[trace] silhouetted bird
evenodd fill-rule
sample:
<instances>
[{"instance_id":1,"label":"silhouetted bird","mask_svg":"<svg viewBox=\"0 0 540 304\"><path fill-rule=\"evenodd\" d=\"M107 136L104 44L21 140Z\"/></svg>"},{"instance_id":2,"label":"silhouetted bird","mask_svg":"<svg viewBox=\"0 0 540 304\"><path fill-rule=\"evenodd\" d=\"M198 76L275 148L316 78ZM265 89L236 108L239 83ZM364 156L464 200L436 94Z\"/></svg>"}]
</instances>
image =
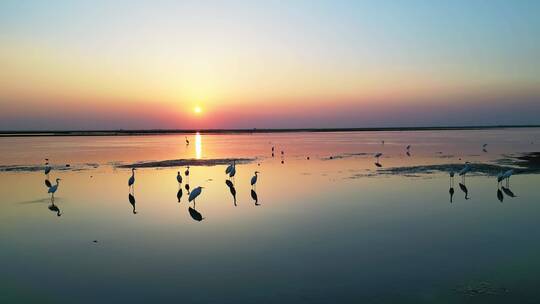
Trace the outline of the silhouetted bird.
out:
<instances>
[{"instance_id":1,"label":"silhouetted bird","mask_svg":"<svg viewBox=\"0 0 540 304\"><path fill-rule=\"evenodd\" d=\"M51 182L47 179L46 178L45 183L46 187L49 188L52 186Z\"/></svg>"},{"instance_id":2,"label":"silhouetted bird","mask_svg":"<svg viewBox=\"0 0 540 304\"><path fill-rule=\"evenodd\" d=\"M134 185L135 181L135 173L134 173L136 169L134 168L132 168L132 174L130 178L128 180L128 186L131 187Z\"/></svg>"},{"instance_id":3,"label":"silhouetted bird","mask_svg":"<svg viewBox=\"0 0 540 304\"><path fill-rule=\"evenodd\" d=\"M256 172L255 170L254 175L251 179L250 184L251 182L251 186L252 186L256 185L258 177L259 172L257 170Z\"/></svg>"},{"instance_id":4,"label":"silhouetted bird","mask_svg":"<svg viewBox=\"0 0 540 304\"><path fill-rule=\"evenodd\" d=\"M60 178L57 178L56 180L56 184L51 186L52 187L49 187L48 193L51 193L52 195L52 199L54 199L54 195L57 190L58 190Z\"/></svg>"},{"instance_id":5,"label":"silhouetted bird","mask_svg":"<svg viewBox=\"0 0 540 304\"><path fill-rule=\"evenodd\" d=\"M185 189L186 189L188 196L190 193L190 186L187 182L185 185Z\"/></svg>"},{"instance_id":6,"label":"silhouetted bird","mask_svg":"<svg viewBox=\"0 0 540 304\"><path fill-rule=\"evenodd\" d=\"M454 193L455 192L453 187L450 187L449 189L450 199L450 203L454 202L453 201L453 197Z\"/></svg>"},{"instance_id":7,"label":"silhouetted bird","mask_svg":"<svg viewBox=\"0 0 540 304\"><path fill-rule=\"evenodd\" d=\"M197 186L199 187L194 188L189 195L188 200L189 202L193 201L201 194L203 187Z\"/></svg>"}]
</instances>

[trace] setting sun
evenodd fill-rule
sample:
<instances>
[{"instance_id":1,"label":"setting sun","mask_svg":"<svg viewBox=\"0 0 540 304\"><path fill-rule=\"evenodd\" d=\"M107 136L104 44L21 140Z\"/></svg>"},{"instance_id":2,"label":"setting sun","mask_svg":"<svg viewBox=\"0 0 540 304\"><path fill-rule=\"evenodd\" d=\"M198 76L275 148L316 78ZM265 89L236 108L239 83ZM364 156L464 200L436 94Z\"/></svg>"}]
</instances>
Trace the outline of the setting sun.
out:
<instances>
[{"instance_id":1,"label":"setting sun","mask_svg":"<svg viewBox=\"0 0 540 304\"><path fill-rule=\"evenodd\" d=\"M194 111L196 114L200 114L202 112L202 108L198 106L197 105L194 109Z\"/></svg>"}]
</instances>

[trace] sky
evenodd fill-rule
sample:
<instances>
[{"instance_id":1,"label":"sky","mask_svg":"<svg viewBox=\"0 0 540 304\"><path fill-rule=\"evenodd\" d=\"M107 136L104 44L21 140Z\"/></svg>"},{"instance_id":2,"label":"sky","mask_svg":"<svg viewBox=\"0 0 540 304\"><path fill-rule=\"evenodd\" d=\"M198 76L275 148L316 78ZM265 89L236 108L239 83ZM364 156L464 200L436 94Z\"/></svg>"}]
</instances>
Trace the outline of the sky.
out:
<instances>
[{"instance_id":1,"label":"sky","mask_svg":"<svg viewBox=\"0 0 540 304\"><path fill-rule=\"evenodd\" d=\"M0 4L0 130L157 129L272 128L318 128L540 124L540 1L458 0L356 1L49 1L2 0Z\"/></svg>"}]
</instances>

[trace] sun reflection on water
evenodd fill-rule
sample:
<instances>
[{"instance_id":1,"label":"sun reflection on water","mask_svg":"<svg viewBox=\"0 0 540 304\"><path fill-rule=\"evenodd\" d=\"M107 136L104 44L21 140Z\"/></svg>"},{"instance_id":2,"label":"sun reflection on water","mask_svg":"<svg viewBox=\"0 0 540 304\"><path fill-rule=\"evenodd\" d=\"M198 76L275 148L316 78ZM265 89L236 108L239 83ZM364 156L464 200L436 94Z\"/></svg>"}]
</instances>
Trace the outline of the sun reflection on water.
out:
<instances>
[{"instance_id":1,"label":"sun reflection on water","mask_svg":"<svg viewBox=\"0 0 540 304\"><path fill-rule=\"evenodd\" d=\"M202 157L202 137L200 133L198 131L195 136L195 145L196 159L201 159Z\"/></svg>"}]
</instances>

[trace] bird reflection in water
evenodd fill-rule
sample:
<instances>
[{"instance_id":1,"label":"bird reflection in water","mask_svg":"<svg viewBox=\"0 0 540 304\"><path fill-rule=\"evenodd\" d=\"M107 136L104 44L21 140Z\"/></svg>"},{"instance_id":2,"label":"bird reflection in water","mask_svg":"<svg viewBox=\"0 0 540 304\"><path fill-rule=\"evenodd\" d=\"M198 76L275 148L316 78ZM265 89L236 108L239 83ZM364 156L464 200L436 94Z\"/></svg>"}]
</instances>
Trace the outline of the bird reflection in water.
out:
<instances>
[{"instance_id":1,"label":"bird reflection in water","mask_svg":"<svg viewBox=\"0 0 540 304\"><path fill-rule=\"evenodd\" d=\"M471 198L468 195L468 190L465 184L463 183L459 183L459 185L460 189L464 192L465 196L465 200L467 200Z\"/></svg>"},{"instance_id":2,"label":"bird reflection in water","mask_svg":"<svg viewBox=\"0 0 540 304\"><path fill-rule=\"evenodd\" d=\"M181 187L180 187L178 191L176 196L178 201L179 204L181 202L182 194L183 196L183 191Z\"/></svg>"},{"instance_id":3,"label":"bird reflection in water","mask_svg":"<svg viewBox=\"0 0 540 304\"><path fill-rule=\"evenodd\" d=\"M257 206L261 205L258 203L258 198L257 194L254 189L251 189L251 196L254 201L256 206Z\"/></svg>"},{"instance_id":4,"label":"bird reflection in water","mask_svg":"<svg viewBox=\"0 0 540 304\"><path fill-rule=\"evenodd\" d=\"M504 199L503 193L502 193L501 189L497 188L497 199L502 203Z\"/></svg>"},{"instance_id":5,"label":"bird reflection in water","mask_svg":"<svg viewBox=\"0 0 540 304\"><path fill-rule=\"evenodd\" d=\"M193 208L188 206L188 210L190 215L193 219L197 221L201 221L204 219L200 213L196 210L196 198L202 193L202 189L204 189L204 187L198 186L193 189L189 195L188 200L188 202L193 202Z\"/></svg>"},{"instance_id":6,"label":"bird reflection in water","mask_svg":"<svg viewBox=\"0 0 540 304\"><path fill-rule=\"evenodd\" d=\"M54 198L51 198L51 203L48 207L49 210L53 212L56 212L56 214L58 217L62 215L62 214L59 208L54 202Z\"/></svg>"},{"instance_id":7,"label":"bird reflection in water","mask_svg":"<svg viewBox=\"0 0 540 304\"><path fill-rule=\"evenodd\" d=\"M185 185L185 189L186 189L188 196L190 193L190 187L189 183L187 183Z\"/></svg>"},{"instance_id":8,"label":"bird reflection in water","mask_svg":"<svg viewBox=\"0 0 540 304\"><path fill-rule=\"evenodd\" d=\"M204 219L200 213L195 209L191 207L188 207L188 210L190 215L194 220L199 222L203 220Z\"/></svg>"},{"instance_id":9,"label":"bird reflection in water","mask_svg":"<svg viewBox=\"0 0 540 304\"><path fill-rule=\"evenodd\" d=\"M517 197L508 187L502 186L501 188L504 193L505 194L510 197L513 198Z\"/></svg>"},{"instance_id":10,"label":"bird reflection in water","mask_svg":"<svg viewBox=\"0 0 540 304\"><path fill-rule=\"evenodd\" d=\"M235 206L237 206L236 195L236 190L234 186L233 182L227 179L226 181L225 179L225 183L228 187L233 198L234 207Z\"/></svg>"},{"instance_id":11,"label":"bird reflection in water","mask_svg":"<svg viewBox=\"0 0 540 304\"><path fill-rule=\"evenodd\" d=\"M450 203L454 202L453 201L453 196L455 191L454 188L454 175L455 175L454 171L452 171L449 173L450 179L449 193L450 195Z\"/></svg>"},{"instance_id":12,"label":"bird reflection in water","mask_svg":"<svg viewBox=\"0 0 540 304\"><path fill-rule=\"evenodd\" d=\"M132 206L132 210L133 214L137 214L136 207L136 201L134 195L135 194L129 193L128 198L129 202Z\"/></svg>"}]
</instances>

